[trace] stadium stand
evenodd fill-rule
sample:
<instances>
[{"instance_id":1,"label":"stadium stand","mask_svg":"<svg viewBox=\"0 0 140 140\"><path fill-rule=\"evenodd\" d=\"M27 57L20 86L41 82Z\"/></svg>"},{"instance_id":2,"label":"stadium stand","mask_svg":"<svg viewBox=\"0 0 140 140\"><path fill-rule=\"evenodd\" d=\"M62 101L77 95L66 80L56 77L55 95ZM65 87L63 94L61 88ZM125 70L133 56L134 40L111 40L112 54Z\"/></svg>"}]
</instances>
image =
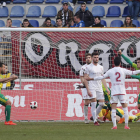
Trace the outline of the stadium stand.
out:
<instances>
[{"instance_id":1,"label":"stadium stand","mask_svg":"<svg viewBox=\"0 0 140 140\"><path fill-rule=\"evenodd\" d=\"M24 8L21 6L13 6L11 10L10 18L11 17L23 17L24 15Z\"/></svg>"},{"instance_id":2,"label":"stadium stand","mask_svg":"<svg viewBox=\"0 0 140 140\"><path fill-rule=\"evenodd\" d=\"M125 1L123 0L111 0L110 3L111 4L121 4Z\"/></svg>"},{"instance_id":3,"label":"stadium stand","mask_svg":"<svg viewBox=\"0 0 140 140\"><path fill-rule=\"evenodd\" d=\"M5 25L4 21L2 20L0 20L0 27L4 27Z\"/></svg>"},{"instance_id":4,"label":"stadium stand","mask_svg":"<svg viewBox=\"0 0 140 140\"><path fill-rule=\"evenodd\" d=\"M123 24L124 23L120 20L113 20L110 25L110 27L121 27Z\"/></svg>"},{"instance_id":5,"label":"stadium stand","mask_svg":"<svg viewBox=\"0 0 140 140\"><path fill-rule=\"evenodd\" d=\"M7 7L2 7L4 8L0 8L0 17L8 17L9 13L9 11Z\"/></svg>"},{"instance_id":6,"label":"stadium stand","mask_svg":"<svg viewBox=\"0 0 140 140\"><path fill-rule=\"evenodd\" d=\"M129 15L128 7L127 5L124 9L122 17L125 17Z\"/></svg>"},{"instance_id":7,"label":"stadium stand","mask_svg":"<svg viewBox=\"0 0 140 140\"><path fill-rule=\"evenodd\" d=\"M61 1L59 0L46 0L45 4L46 3L59 3Z\"/></svg>"},{"instance_id":8,"label":"stadium stand","mask_svg":"<svg viewBox=\"0 0 140 140\"><path fill-rule=\"evenodd\" d=\"M29 20L30 24L34 27L39 27L39 22L36 20Z\"/></svg>"},{"instance_id":9,"label":"stadium stand","mask_svg":"<svg viewBox=\"0 0 140 140\"><path fill-rule=\"evenodd\" d=\"M28 12L26 16L27 17L40 17L41 15L41 8L38 6L31 6L30 8L29 6Z\"/></svg>"},{"instance_id":10,"label":"stadium stand","mask_svg":"<svg viewBox=\"0 0 140 140\"><path fill-rule=\"evenodd\" d=\"M15 27L21 27L22 22L19 20L12 20L12 26Z\"/></svg>"},{"instance_id":11,"label":"stadium stand","mask_svg":"<svg viewBox=\"0 0 140 140\"><path fill-rule=\"evenodd\" d=\"M71 4L73 0L62 0L62 4L65 2L71 2Z\"/></svg>"},{"instance_id":12,"label":"stadium stand","mask_svg":"<svg viewBox=\"0 0 140 140\"><path fill-rule=\"evenodd\" d=\"M94 3L95 4L107 4L108 2L108 0L95 0Z\"/></svg>"},{"instance_id":13,"label":"stadium stand","mask_svg":"<svg viewBox=\"0 0 140 140\"><path fill-rule=\"evenodd\" d=\"M44 10L44 12L42 16L43 17L55 17L57 14L57 10L55 6L46 6Z\"/></svg>"},{"instance_id":14,"label":"stadium stand","mask_svg":"<svg viewBox=\"0 0 140 140\"><path fill-rule=\"evenodd\" d=\"M105 16L105 10L103 6L96 6L92 8L92 13L94 17L97 16L101 17Z\"/></svg>"},{"instance_id":15,"label":"stadium stand","mask_svg":"<svg viewBox=\"0 0 140 140\"><path fill-rule=\"evenodd\" d=\"M135 26L136 24L136 27L140 27L140 24L138 20L133 20L132 22Z\"/></svg>"},{"instance_id":16,"label":"stadium stand","mask_svg":"<svg viewBox=\"0 0 140 140\"><path fill-rule=\"evenodd\" d=\"M121 11L119 6L110 6L108 10L108 12L106 16L107 17L119 17L121 15Z\"/></svg>"},{"instance_id":17,"label":"stadium stand","mask_svg":"<svg viewBox=\"0 0 140 140\"><path fill-rule=\"evenodd\" d=\"M26 0L13 0L13 4L20 4L18 3L24 4L28 1Z\"/></svg>"},{"instance_id":18,"label":"stadium stand","mask_svg":"<svg viewBox=\"0 0 140 140\"><path fill-rule=\"evenodd\" d=\"M30 3L43 3L45 1L43 0L30 0Z\"/></svg>"},{"instance_id":19,"label":"stadium stand","mask_svg":"<svg viewBox=\"0 0 140 140\"><path fill-rule=\"evenodd\" d=\"M101 20L101 24L107 27L107 24L105 20Z\"/></svg>"}]
</instances>

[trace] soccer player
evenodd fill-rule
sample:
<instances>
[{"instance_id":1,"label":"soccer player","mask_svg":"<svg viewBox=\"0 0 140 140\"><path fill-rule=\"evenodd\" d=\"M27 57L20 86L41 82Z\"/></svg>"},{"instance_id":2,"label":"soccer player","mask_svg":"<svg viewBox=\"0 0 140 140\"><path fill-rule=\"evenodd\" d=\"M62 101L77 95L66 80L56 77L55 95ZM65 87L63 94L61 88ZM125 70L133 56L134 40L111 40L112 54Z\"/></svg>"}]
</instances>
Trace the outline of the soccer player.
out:
<instances>
[{"instance_id":1,"label":"soccer player","mask_svg":"<svg viewBox=\"0 0 140 140\"><path fill-rule=\"evenodd\" d=\"M139 70L140 68L140 58L137 58L137 64L134 63L129 60L131 59L129 59L125 56L122 54L121 50L119 50L118 53L122 56L124 60L128 63L134 68L137 70ZM139 80L140 82L140 74L136 75L131 75L132 78L135 78ZM138 101L138 109L140 109L140 94L139 92Z\"/></svg>"},{"instance_id":2,"label":"soccer player","mask_svg":"<svg viewBox=\"0 0 140 140\"><path fill-rule=\"evenodd\" d=\"M5 113L6 119L4 124L7 125L17 125L11 121L10 121L11 107L11 101L8 99L2 94L1 95L1 90L3 83L5 83L9 82L18 78L16 75L12 75L11 77L7 78L3 78L1 75L5 73L5 66L1 61L0 64L0 104L4 106L5 108Z\"/></svg>"},{"instance_id":3,"label":"soccer player","mask_svg":"<svg viewBox=\"0 0 140 140\"><path fill-rule=\"evenodd\" d=\"M87 81L86 78L100 76L104 73L103 67L102 66L98 64L99 58L99 54L97 52L93 52L92 55L92 60L93 62L87 66L85 71L84 78L84 83L88 92L87 92L89 97L90 95L91 103L91 112L93 117L94 123L94 125L99 126L99 123L97 121L97 116L100 112L101 110L104 106L104 95L102 87L102 82L105 87L108 93L110 94L110 92L107 87L105 79L97 81L89 81L89 86ZM97 105L96 98L99 102L99 104L97 108L96 110L96 103Z\"/></svg>"},{"instance_id":4,"label":"soccer player","mask_svg":"<svg viewBox=\"0 0 140 140\"><path fill-rule=\"evenodd\" d=\"M135 71L131 71L120 67L121 63L121 58L119 57L115 57L114 61L115 67L107 71L103 76L99 76L94 78L92 77L88 78L88 76L86 80L91 81L96 80L94 81L104 79L108 77L111 79L111 86L112 84L111 90L112 94L111 92L111 101L110 99L112 111L111 115L113 124L113 128L111 129L117 129L116 120L116 108L118 101L119 100L123 108L125 121L125 125L124 129L131 129L128 126L128 113L127 100L125 88L125 79L126 75L135 75L139 73L140 73L140 70ZM90 91L91 90L87 89L88 93L90 93Z\"/></svg>"}]
</instances>

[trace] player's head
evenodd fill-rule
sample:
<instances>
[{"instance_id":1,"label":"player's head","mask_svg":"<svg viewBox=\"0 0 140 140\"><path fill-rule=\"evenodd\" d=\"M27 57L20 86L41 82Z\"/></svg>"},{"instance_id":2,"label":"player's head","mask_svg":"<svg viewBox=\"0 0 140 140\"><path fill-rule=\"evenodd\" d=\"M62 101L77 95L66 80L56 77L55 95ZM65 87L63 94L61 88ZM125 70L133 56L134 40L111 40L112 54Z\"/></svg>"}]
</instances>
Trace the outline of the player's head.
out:
<instances>
[{"instance_id":1,"label":"player's head","mask_svg":"<svg viewBox=\"0 0 140 140\"><path fill-rule=\"evenodd\" d=\"M138 58L137 59L137 67L140 68L140 57Z\"/></svg>"},{"instance_id":2,"label":"player's head","mask_svg":"<svg viewBox=\"0 0 140 140\"><path fill-rule=\"evenodd\" d=\"M86 53L86 63L89 64L90 64L92 60L92 56L89 52L87 55Z\"/></svg>"},{"instance_id":3,"label":"player's head","mask_svg":"<svg viewBox=\"0 0 140 140\"><path fill-rule=\"evenodd\" d=\"M99 60L99 56L98 52L93 52L92 55L92 59L94 64L97 64Z\"/></svg>"},{"instance_id":4,"label":"player's head","mask_svg":"<svg viewBox=\"0 0 140 140\"><path fill-rule=\"evenodd\" d=\"M121 64L121 57L115 57L114 62L115 66L120 66Z\"/></svg>"},{"instance_id":5,"label":"player's head","mask_svg":"<svg viewBox=\"0 0 140 140\"><path fill-rule=\"evenodd\" d=\"M0 63L0 70L1 74L5 74L5 64L1 62Z\"/></svg>"},{"instance_id":6,"label":"player's head","mask_svg":"<svg viewBox=\"0 0 140 140\"><path fill-rule=\"evenodd\" d=\"M8 68L7 64L3 64L5 65L5 74L9 73L8 72Z\"/></svg>"}]
</instances>

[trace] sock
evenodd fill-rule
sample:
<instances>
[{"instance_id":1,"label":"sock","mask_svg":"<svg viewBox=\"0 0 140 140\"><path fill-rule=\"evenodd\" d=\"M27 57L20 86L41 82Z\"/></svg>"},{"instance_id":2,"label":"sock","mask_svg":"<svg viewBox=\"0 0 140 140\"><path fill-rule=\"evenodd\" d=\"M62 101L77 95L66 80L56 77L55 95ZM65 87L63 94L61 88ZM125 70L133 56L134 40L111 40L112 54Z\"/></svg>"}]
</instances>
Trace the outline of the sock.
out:
<instances>
[{"instance_id":1,"label":"sock","mask_svg":"<svg viewBox=\"0 0 140 140\"><path fill-rule=\"evenodd\" d=\"M128 126L128 108L126 107L127 108L123 108L125 121L125 126Z\"/></svg>"},{"instance_id":2,"label":"sock","mask_svg":"<svg viewBox=\"0 0 140 140\"><path fill-rule=\"evenodd\" d=\"M104 102L99 102L99 104L96 110L96 114L98 117L98 115L103 107L104 106Z\"/></svg>"},{"instance_id":3,"label":"sock","mask_svg":"<svg viewBox=\"0 0 140 140\"><path fill-rule=\"evenodd\" d=\"M120 110L116 109L116 115L117 115L121 118L123 118L123 115L118 111Z\"/></svg>"},{"instance_id":4,"label":"sock","mask_svg":"<svg viewBox=\"0 0 140 140\"><path fill-rule=\"evenodd\" d=\"M6 122L10 121L11 108L11 106L10 105L6 105L5 110Z\"/></svg>"},{"instance_id":5,"label":"sock","mask_svg":"<svg viewBox=\"0 0 140 140\"><path fill-rule=\"evenodd\" d=\"M116 125L116 110L114 109L112 109L111 118L112 118L113 126L114 128Z\"/></svg>"},{"instance_id":6,"label":"sock","mask_svg":"<svg viewBox=\"0 0 140 140\"><path fill-rule=\"evenodd\" d=\"M94 123L97 121L96 118L96 102L91 102L91 113L93 117Z\"/></svg>"},{"instance_id":7,"label":"sock","mask_svg":"<svg viewBox=\"0 0 140 140\"><path fill-rule=\"evenodd\" d=\"M84 105L84 115L85 119L89 119L87 118L88 114L88 105Z\"/></svg>"}]
</instances>

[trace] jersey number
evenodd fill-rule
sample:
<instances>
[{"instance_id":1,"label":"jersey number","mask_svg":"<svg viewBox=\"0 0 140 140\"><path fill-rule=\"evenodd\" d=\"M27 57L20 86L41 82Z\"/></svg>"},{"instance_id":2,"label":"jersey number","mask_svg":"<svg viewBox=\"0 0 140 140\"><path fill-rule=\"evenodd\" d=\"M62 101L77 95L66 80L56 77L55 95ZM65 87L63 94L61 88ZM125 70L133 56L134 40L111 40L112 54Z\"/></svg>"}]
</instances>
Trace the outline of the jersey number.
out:
<instances>
[{"instance_id":1,"label":"jersey number","mask_svg":"<svg viewBox=\"0 0 140 140\"><path fill-rule=\"evenodd\" d=\"M117 75L116 80L118 82L122 81L120 79L119 81L120 75L120 74L121 73L117 72L114 74Z\"/></svg>"}]
</instances>

